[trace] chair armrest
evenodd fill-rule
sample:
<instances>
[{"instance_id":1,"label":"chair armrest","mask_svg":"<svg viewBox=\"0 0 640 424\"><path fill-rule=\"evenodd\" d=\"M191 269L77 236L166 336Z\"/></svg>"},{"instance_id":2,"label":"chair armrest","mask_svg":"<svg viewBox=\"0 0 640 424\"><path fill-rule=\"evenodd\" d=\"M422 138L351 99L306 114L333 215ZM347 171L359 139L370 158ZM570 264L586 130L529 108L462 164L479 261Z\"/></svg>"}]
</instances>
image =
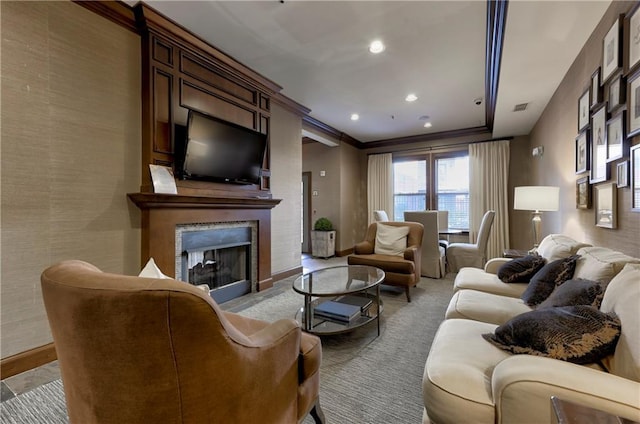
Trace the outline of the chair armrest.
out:
<instances>
[{"instance_id":1,"label":"chair armrest","mask_svg":"<svg viewBox=\"0 0 640 424\"><path fill-rule=\"evenodd\" d=\"M300 338L301 331L300 326L294 319L281 319L254 333L248 337L253 347L262 347L279 344L280 343L288 343L291 338Z\"/></svg>"},{"instance_id":2,"label":"chair armrest","mask_svg":"<svg viewBox=\"0 0 640 424\"><path fill-rule=\"evenodd\" d=\"M512 260L509 258L494 258L492 259L491 259L486 263L484 268L485 272L492 274L497 274L498 269L504 264Z\"/></svg>"},{"instance_id":3,"label":"chair armrest","mask_svg":"<svg viewBox=\"0 0 640 424\"><path fill-rule=\"evenodd\" d=\"M405 260L409 260L415 262L417 257L417 252L420 247L419 246L411 245L413 246L408 246L404 251L403 255Z\"/></svg>"},{"instance_id":4,"label":"chair armrest","mask_svg":"<svg viewBox=\"0 0 640 424\"><path fill-rule=\"evenodd\" d=\"M374 252L374 248L373 244L367 241L362 241L364 242L357 243L354 247L354 254L373 254Z\"/></svg>"},{"instance_id":5,"label":"chair armrest","mask_svg":"<svg viewBox=\"0 0 640 424\"><path fill-rule=\"evenodd\" d=\"M526 355L515 355L504 360L495 367L492 377L493 398L496 406L497 422L504 423L531 423L548 422L551 415L550 396L581 404L619 416L638 421L640 417L640 383L589 367L549 358Z\"/></svg>"}]
</instances>

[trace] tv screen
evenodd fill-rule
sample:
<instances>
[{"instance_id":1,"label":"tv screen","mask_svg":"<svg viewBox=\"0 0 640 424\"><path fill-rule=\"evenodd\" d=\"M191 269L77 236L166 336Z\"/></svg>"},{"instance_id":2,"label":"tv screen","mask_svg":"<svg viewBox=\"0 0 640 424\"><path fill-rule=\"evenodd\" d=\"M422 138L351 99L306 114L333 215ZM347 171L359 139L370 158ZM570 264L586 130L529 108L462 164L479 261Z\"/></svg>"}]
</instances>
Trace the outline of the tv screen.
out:
<instances>
[{"instance_id":1,"label":"tv screen","mask_svg":"<svg viewBox=\"0 0 640 424\"><path fill-rule=\"evenodd\" d=\"M186 141L181 169L179 169L182 178L204 180L219 181L243 184L259 184L266 144L266 135L195 111L190 110L186 130ZM182 149L178 149L176 154L179 163Z\"/></svg>"}]
</instances>

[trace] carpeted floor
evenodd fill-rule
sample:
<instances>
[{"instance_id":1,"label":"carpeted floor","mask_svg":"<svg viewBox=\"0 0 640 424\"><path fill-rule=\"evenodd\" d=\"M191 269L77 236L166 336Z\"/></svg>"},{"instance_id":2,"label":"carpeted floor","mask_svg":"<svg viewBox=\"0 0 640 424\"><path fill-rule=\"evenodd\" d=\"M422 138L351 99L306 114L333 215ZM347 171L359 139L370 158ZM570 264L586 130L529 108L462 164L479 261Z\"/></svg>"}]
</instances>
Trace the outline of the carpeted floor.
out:
<instances>
[{"instance_id":1,"label":"carpeted floor","mask_svg":"<svg viewBox=\"0 0 640 424\"><path fill-rule=\"evenodd\" d=\"M452 279L450 274L449 278L438 280L423 278L416 288L412 289L412 302L408 304L403 291L383 290L382 295L384 307L381 323L381 334L377 338L375 322L347 334L323 337L323 362L321 368L321 404L328 423L373 423L387 424L420 423L423 409L421 383L424 365L431 343L452 294ZM1 403L0 422L9 424L44 423L68 423L61 380L57 380ZM278 283L280 293L239 312L247 316L272 321L282 318L292 318L301 305L302 297L289 289L292 279L287 279ZM314 423L308 416L303 423Z\"/></svg>"}]
</instances>

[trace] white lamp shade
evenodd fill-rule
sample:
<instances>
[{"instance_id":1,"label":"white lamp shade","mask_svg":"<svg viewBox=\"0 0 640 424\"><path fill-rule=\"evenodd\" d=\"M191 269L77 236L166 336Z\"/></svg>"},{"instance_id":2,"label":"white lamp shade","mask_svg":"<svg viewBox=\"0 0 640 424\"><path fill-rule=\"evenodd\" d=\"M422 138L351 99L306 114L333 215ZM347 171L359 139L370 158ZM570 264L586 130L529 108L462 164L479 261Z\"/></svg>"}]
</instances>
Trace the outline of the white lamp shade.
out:
<instances>
[{"instance_id":1,"label":"white lamp shade","mask_svg":"<svg viewBox=\"0 0 640 424\"><path fill-rule=\"evenodd\" d=\"M514 195L514 209L519 210L546 211L557 211L559 208L559 187L551 186L524 186L520 187L516 187Z\"/></svg>"}]
</instances>

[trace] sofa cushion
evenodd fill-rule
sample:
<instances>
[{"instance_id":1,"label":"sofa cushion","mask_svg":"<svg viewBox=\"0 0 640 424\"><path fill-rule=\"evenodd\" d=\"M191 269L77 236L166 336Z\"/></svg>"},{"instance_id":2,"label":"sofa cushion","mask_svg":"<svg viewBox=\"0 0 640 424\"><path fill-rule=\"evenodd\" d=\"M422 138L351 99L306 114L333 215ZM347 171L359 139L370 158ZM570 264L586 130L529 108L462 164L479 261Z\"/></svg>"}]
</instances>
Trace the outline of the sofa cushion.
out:
<instances>
[{"instance_id":1,"label":"sofa cushion","mask_svg":"<svg viewBox=\"0 0 640 424\"><path fill-rule=\"evenodd\" d=\"M400 227L386 225L378 223L376 232L376 236L374 249L374 253L380 255L387 255L402 256L407 247L407 236L409 232L409 227L400 226Z\"/></svg>"},{"instance_id":2,"label":"sofa cushion","mask_svg":"<svg viewBox=\"0 0 640 424\"><path fill-rule=\"evenodd\" d=\"M526 257L514 259L504 264L499 269L497 275L500 280L505 283L529 282L530 278L538 272L545 264L546 260L540 256L532 255L527 255Z\"/></svg>"},{"instance_id":3,"label":"sofa cushion","mask_svg":"<svg viewBox=\"0 0 640 424\"><path fill-rule=\"evenodd\" d=\"M610 249L602 247L583 247L578 252L579 258L577 262L575 272L573 278L582 278L607 283L620 272L626 263L640 263L640 259L631 257Z\"/></svg>"},{"instance_id":4,"label":"sofa cushion","mask_svg":"<svg viewBox=\"0 0 640 424\"><path fill-rule=\"evenodd\" d=\"M550 234L543 239L536 250L538 254L543 257L548 261L552 261L568 257L577 253L580 248L590 246L590 244L579 242L563 234Z\"/></svg>"},{"instance_id":5,"label":"sofa cushion","mask_svg":"<svg viewBox=\"0 0 640 424\"><path fill-rule=\"evenodd\" d=\"M543 266L531 279L526 289L521 298L528 306L536 306L546 299L554 290L558 286L568 280L573 276L576 264L577 256L574 255L567 258L555 260Z\"/></svg>"},{"instance_id":6,"label":"sofa cushion","mask_svg":"<svg viewBox=\"0 0 640 424\"><path fill-rule=\"evenodd\" d=\"M588 305L599 309L604 293L604 285L599 282L582 279L573 279L565 282L554 290L548 298L537 306L541 308L578 305Z\"/></svg>"},{"instance_id":7,"label":"sofa cushion","mask_svg":"<svg viewBox=\"0 0 640 424\"><path fill-rule=\"evenodd\" d=\"M509 352L517 354L528 354L553 358L579 364L593 363L614 352L617 340L620 334L620 321L615 314L607 314L589 306L579 305L541 309L525 313L515 317L497 328L494 333L482 334L485 339L496 346Z\"/></svg>"},{"instance_id":8,"label":"sofa cushion","mask_svg":"<svg viewBox=\"0 0 640 424\"><path fill-rule=\"evenodd\" d=\"M515 283L507 284L502 282L496 274L486 272L481 269L468 267L460 270L456 276L454 282L454 291L466 289L476 290L511 297L519 298L527 287L527 283Z\"/></svg>"},{"instance_id":9,"label":"sofa cushion","mask_svg":"<svg viewBox=\"0 0 640 424\"><path fill-rule=\"evenodd\" d=\"M436 334L427 357L423 378L423 392L424 404L430 419L435 423L492 423L496 421L494 403L491 388L491 374L496 365L511 355L507 352L496 348L482 339L481 334L494 331L495 325L463 319L452 319L443 321Z\"/></svg>"},{"instance_id":10,"label":"sofa cushion","mask_svg":"<svg viewBox=\"0 0 640 424\"><path fill-rule=\"evenodd\" d=\"M461 318L499 325L503 324L515 316L533 310L520 299L515 297L504 296L473 290L459 290L454 295L451 300L445 313L445 319Z\"/></svg>"},{"instance_id":11,"label":"sofa cushion","mask_svg":"<svg viewBox=\"0 0 640 424\"><path fill-rule=\"evenodd\" d=\"M627 264L607 286L600 311L616 313L622 322L622 329L619 342L616 347L614 355L604 362L610 373L629 379L640 382L640 325L640 314L638 310L640 303L640 264Z\"/></svg>"}]
</instances>

